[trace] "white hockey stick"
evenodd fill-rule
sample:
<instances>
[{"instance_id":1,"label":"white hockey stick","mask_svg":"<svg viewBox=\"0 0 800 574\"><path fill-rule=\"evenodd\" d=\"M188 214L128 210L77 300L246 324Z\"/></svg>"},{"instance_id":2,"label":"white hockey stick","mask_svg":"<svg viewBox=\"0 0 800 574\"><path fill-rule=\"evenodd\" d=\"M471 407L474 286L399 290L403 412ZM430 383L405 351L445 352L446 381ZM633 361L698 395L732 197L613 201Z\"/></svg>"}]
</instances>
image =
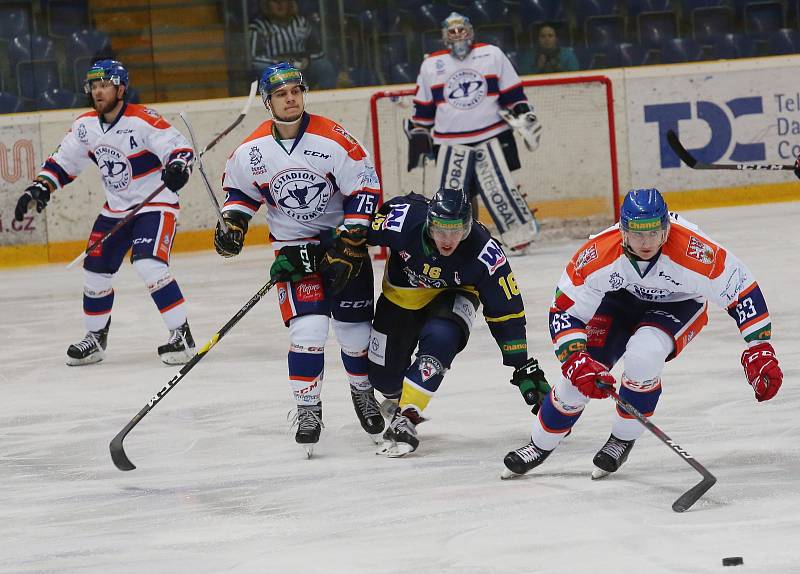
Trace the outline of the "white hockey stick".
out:
<instances>
[{"instance_id":1,"label":"white hockey stick","mask_svg":"<svg viewBox=\"0 0 800 574\"><path fill-rule=\"evenodd\" d=\"M202 180L211 200L213 209L216 217L222 230L228 232L228 227L222 215L219 203L215 195L211 185L205 172L201 157L198 154L196 161ZM183 111L179 115L187 129L194 149L196 149L197 143L192 127Z\"/></svg>"}]
</instances>

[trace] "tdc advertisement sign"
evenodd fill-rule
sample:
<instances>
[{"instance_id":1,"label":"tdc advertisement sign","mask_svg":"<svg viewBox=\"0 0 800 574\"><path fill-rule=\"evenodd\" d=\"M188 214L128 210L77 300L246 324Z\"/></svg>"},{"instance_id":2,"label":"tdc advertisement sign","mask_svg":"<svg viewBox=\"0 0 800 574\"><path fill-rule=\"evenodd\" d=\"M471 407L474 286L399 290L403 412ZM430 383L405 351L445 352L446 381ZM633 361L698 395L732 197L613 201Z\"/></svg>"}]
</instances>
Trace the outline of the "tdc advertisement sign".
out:
<instances>
[{"instance_id":1,"label":"tdc advertisement sign","mask_svg":"<svg viewBox=\"0 0 800 574\"><path fill-rule=\"evenodd\" d=\"M636 187L658 187L665 191L741 186L751 184L789 181L792 172L697 171L683 165L667 144L667 132L673 130L690 153L703 163L777 163L792 164L800 151L800 85L796 80L797 68L735 70L680 76L626 77L627 97L627 115L632 185Z\"/></svg>"}]
</instances>

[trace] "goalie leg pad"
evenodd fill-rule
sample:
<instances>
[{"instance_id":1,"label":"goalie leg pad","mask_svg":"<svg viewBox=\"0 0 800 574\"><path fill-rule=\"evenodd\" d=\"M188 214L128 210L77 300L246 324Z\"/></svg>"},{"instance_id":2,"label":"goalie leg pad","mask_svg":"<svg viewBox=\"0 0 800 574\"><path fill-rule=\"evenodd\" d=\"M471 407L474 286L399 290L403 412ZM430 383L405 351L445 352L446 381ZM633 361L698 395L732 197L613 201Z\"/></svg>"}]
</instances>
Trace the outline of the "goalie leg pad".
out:
<instances>
[{"instance_id":1,"label":"goalie leg pad","mask_svg":"<svg viewBox=\"0 0 800 574\"><path fill-rule=\"evenodd\" d=\"M468 146L454 144L439 146L436 164L437 174L436 178L437 186L431 188L432 192L439 188L462 189L470 196L474 195L473 189L475 185L475 153L473 148ZM427 196L429 190L425 190Z\"/></svg>"}]
</instances>

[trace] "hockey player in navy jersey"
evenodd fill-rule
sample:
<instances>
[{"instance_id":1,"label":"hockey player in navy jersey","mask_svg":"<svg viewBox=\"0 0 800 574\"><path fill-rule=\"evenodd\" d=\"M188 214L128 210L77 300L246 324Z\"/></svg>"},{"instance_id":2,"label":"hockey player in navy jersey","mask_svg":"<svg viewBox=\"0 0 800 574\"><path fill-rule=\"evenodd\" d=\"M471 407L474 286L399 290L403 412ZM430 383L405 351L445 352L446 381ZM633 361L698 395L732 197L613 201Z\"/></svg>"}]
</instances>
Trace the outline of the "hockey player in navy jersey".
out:
<instances>
[{"instance_id":1,"label":"hockey player in navy jersey","mask_svg":"<svg viewBox=\"0 0 800 574\"><path fill-rule=\"evenodd\" d=\"M381 295L377 303L369 350L370 382L388 399L386 411L393 411L393 417L384 437L385 441L379 453L397 458L414 451L419 446L416 425L423 420L423 411L440 385L455 356L465 347L480 305L485 319L501 352L503 364L514 368L511 382L518 386L526 401L537 410L541 397L550 390L536 359L528 359L523 300L503 249L480 223L473 221L470 202L464 190L440 189L430 201L415 193L395 198L383 205L373 221L368 238L369 244L385 246L392 250L386 265Z\"/></svg>"},{"instance_id":2,"label":"hockey player in navy jersey","mask_svg":"<svg viewBox=\"0 0 800 574\"><path fill-rule=\"evenodd\" d=\"M609 371L620 358L624 363L619 395L647 417L654 413L662 390L661 374L666 362L676 358L708 322L707 311L709 300L725 310L736 323L746 346L740 357L745 376L757 402L771 400L781 387L783 375L771 343L772 325L764 296L753 274L735 255L703 234L694 224L668 211L663 198L657 189L638 189L630 191L624 199L619 223L590 238L570 260L558 284L550 313L550 329L557 356L562 363L562 376L544 401L532 428L531 442L505 455L503 479L521 475L543 463L575 425L589 401L609 396L602 386L617 383ZM593 458L593 478L602 478L620 469L645 427L619 406L614 413L610 437ZM706 392L734 392L726 390L706 388Z\"/></svg>"},{"instance_id":3,"label":"hockey player in navy jersey","mask_svg":"<svg viewBox=\"0 0 800 574\"><path fill-rule=\"evenodd\" d=\"M47 158L35 179L18 200L15 212L16 219L21 220L31 204L41 213L53 194L75 179L85 167L94 164L99 168L105 191L106 201L92 228L89 244L104 235L160 185L166 187L137 213L125 226L88 254L84 262L84 286L83 307L87 334L83 340L70 346L67 351L67 364L73 366L95 363L103 360L107 344L114 296L112 282L129 248L133 266L147 287L170 333L168 341L157 348L161 360L168 364L184 364L194 355L194 342L189 328L183 294L169 270L170 255L176 232L176 224L180 208L178 192L187 182L194 151L184 137L154 110L125 101L130 77L121 62L106 59L95 62L86 74L85 92L90 95L94 110L78 116L54 153Z\"/></svg>"},{"instance_id":4,"label":"hockey player in navy jersey","mask_svg":"<svg viewBox=\"0 0 800 574\"><path fill-rule=\"evenodd\" d=\"M514 186L509 173L521 167L513 129L518 129L530 148L535 150L541 134L541 126L524 92L522 83L508 58L500 48L490 44L474 41L474 33L469 18L455 12L442 22L443 41L447 49L432 53L421 64L414 99L413 127L408 131L412 147L431 140L437 155L437 168L440 175L439 186L455 187L454 180L472 197L473 213L477 217L476 194L480 193L499 230L506 231L502 214L512 212L510 205L515 202L513 197L505 197L508 188ZM512 247L521 247L529 241L534 230L531 213L527 213L513 226L526 229L511 229L499 236L502 241ZM492 156L490 161L480 161L485 156ZM490 187L502 191L492 193ZM499 177L510 181L495 181ZM492 169L481 169L485 165Z\"/></svg>"},{"instance_id":5,"label":"hockey player in navy jersey","mask_svg":"<svg viewBox=\"0 0 800 574\"><path fill-rule=\"evenodd\" d=\"M354 408L363 429L378 441L385 425L367 375L367 351L373 307L373 274L366 246L366 233L380 195L379 181L366 151L343 127L329 119L305 112L307 86L300 71L285 62L268 67L261 76L259 90L272 119L263 123L236 149L226 164L222 185L227 193L223 214L228 230L217 227L214 244L218 253L228 258L241 252L250 220L263 204L276 258L269 272L276 285L281 314L289 332L288 377L297 408L295 440L311 455L323 429L321 390L324 372L324 350L331 322L341 349L341 358L347 374ZM328 241L325 248L320 246L320 237Z\"/></svg>"}]
</instances>

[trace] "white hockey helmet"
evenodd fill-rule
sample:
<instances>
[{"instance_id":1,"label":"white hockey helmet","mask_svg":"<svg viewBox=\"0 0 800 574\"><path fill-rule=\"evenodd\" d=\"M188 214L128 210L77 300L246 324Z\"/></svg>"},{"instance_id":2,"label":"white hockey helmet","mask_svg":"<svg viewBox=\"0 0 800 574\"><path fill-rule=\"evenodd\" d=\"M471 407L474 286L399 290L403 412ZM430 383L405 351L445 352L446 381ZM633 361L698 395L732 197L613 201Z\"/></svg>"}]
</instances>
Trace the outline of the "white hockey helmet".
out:
<instances>
[{"instance_id":1,"label":"white hockey helmet","mask_svg":"<svg viewBox=\"0 0 800 574\"><path fill-rule=\"evenodd\" d=\"M454 57L460 60L464 60L469 53L474 39L474 31L469 18L457 12L452 12L442 23L442 35L444 44L451 52Z\"/></svg>"}]
</instances>

